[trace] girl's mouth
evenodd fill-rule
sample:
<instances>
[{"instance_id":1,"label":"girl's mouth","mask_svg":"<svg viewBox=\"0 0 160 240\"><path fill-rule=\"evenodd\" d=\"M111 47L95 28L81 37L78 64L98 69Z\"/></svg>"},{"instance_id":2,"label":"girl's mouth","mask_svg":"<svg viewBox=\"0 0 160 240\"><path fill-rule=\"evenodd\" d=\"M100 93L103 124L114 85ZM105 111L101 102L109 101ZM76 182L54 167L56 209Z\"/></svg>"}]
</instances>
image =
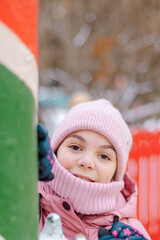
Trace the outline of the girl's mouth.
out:
<instances>
[{"instance_id":1,"label":"girl's mouth","mask_svg":"<svg viewBox=\"0 0 160 240\"><path fill-rule=\"evenodd\" d=\"M73 174L74 176L82 180L89 182L94 182L92 179L86 176L77 174Z\"/></svg>"}]
</instances>

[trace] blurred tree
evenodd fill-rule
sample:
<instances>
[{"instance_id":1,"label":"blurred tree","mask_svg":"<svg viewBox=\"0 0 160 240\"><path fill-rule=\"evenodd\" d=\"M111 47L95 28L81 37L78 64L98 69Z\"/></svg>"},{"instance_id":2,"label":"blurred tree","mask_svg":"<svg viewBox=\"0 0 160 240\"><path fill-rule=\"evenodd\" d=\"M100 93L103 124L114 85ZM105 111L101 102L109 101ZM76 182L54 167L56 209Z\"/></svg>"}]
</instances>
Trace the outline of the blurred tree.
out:
<instances>
[{"instance_id":1,"label":"blurred tree","mask_svg":"<svg viewBox=\"0 0 160 240\"><path fill-rule=\"evenodd\" d=\"M95 1L89 0L88 1L82 0L77 1L71 0L39 0L39 37L40 59L40 81L41 85L50 86L60 86L68 95L78 90L87 91L95 98L103 97L112 101L122 112L129 124L141 123L154 116L158 118L160 111L158 104L160 101L160 70L159 65L160 43L160 2L156 0L149 1L127 0L108 1L104 0ZM141 114L142 105L147 110L146 114Z\"/></svg>"}]
</instances>

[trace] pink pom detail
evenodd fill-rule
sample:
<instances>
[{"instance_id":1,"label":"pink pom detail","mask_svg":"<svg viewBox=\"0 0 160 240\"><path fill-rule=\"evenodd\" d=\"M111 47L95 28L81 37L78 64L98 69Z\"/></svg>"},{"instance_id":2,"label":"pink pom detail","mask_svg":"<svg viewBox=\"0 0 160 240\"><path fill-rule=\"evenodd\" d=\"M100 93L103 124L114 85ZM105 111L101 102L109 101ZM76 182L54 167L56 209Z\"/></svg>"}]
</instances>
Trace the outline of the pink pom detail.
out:
<instances>
[{"instance_id":1,"label":"pink pom detail","mask_svg":"<svg viewBox=\"0 0 160 240\"><path fill-rule=\"evenodd\" d=\"M123 230L125 235L126 235L130 236L131 234L130 230L128 229L130 228L127 228Z\"/></svg>"},{"instance_id":2,"label":"pink pom detail","mask_svg":"<svg viewBox=\"0 0 160 240\"><path fill-rule=\"evenodd\" d=\"M115 230L111 233L115 236L114 237L115 239L118 235L117 231Z\"/></svg>"}]
</instances>

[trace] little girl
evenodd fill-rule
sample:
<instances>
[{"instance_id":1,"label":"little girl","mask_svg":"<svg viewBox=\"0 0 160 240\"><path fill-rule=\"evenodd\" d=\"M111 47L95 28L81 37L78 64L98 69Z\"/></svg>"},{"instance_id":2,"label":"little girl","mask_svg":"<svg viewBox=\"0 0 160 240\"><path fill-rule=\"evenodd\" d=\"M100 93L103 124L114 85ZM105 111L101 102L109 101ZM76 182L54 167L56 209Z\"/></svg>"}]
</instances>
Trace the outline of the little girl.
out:
<instances>
[{"instance_id":1,"label":"little girl","mask_svg":"<svg viewBox=\"0 0 160 240\"><path fill-rule=\"evenodd\" d=\"M56 212L61 216L64 233L67 239L72 240L77 233L82 233L86 236L88 240L97 240L99 230L102 226L109 230L112 226L115 216L119 216L119 221L129 225L138 230L144 235L144 237L150 240L149 236L142 224L136 218L137 188L126 173L126 167L129 153L132 143L132 137L130 131L118 110L111 105L107 100L102 99L89 102L81 103L73 107L55 131L51 139L51 146L54 154L55 162L52 171L55 177L51 182L39 182L40 206L41 211L40 224L40 231L42 231L47 215L52 212Z\"/></svg>"}]
</instances>

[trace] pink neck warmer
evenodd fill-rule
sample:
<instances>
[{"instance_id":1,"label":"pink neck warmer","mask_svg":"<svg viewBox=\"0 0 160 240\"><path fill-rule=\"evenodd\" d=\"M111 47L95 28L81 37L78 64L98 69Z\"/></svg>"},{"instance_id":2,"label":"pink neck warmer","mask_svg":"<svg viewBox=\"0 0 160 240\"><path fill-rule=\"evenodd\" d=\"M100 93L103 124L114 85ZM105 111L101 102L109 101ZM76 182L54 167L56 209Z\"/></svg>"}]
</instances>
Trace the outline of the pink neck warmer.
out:
<instances>
[{"instance_id":1,"label":"pink neck warmer","mask_svg":"<svg viewBox=\"0 0 160 240\"><path fill-rule=\"evenodd\" d=\"M93 214L98 214L112 211L116 206L116 204L117 196L124 186L124 184L123 180L119 181L116 181L104 184L102 183L98 183L88 182L80 179L76 177L63 168L59 163L56 158L55 163L53 167L53 171L55 175L55 179L53 181L46 183L44 183L44 189L46 184L50 186L53 191L61 197L63 198L70 199L74 209L77 213L88 214L86 215Z\"/></svg>"}]
</instances>

